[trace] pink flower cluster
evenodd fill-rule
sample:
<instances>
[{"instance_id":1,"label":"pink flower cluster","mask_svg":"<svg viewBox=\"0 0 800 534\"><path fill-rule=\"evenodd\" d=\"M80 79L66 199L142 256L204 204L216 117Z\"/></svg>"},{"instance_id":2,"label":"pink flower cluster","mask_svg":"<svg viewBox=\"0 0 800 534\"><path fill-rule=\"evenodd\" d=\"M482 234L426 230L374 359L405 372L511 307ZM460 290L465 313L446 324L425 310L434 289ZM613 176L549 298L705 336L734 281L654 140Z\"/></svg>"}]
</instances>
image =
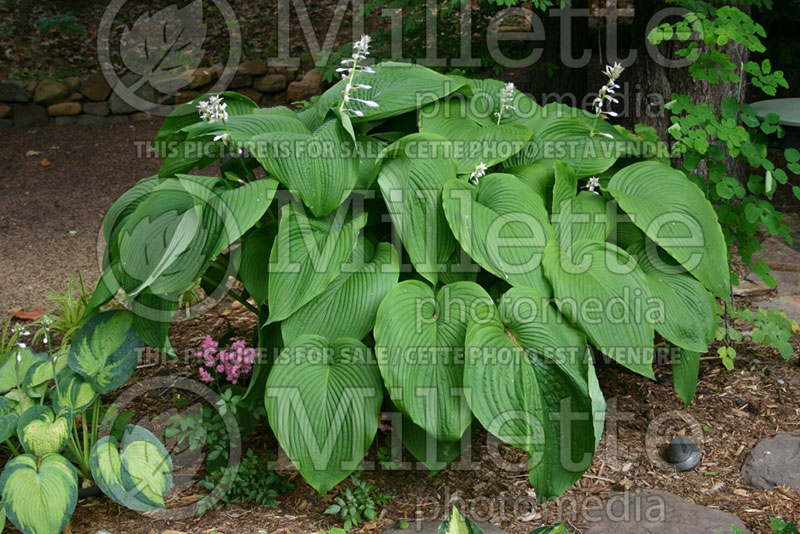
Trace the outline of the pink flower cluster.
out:
<instances>
[{"instance_id":1,"label":"pink flower cluster","mask_svg":"<svg viewBox=\"0 0 800 534\"><path fill-rule=\"evenodd\" d=\"M236 340L228 350L218 350L218 343L208 334L204 339L201 350L196 354L202 363L198 370L202 382L210 382L222 377L232 384L236 384L241 376L249 374L252 370L257 354L256 348L246 348L244 340Z\"/></svg>"}]
</instances>

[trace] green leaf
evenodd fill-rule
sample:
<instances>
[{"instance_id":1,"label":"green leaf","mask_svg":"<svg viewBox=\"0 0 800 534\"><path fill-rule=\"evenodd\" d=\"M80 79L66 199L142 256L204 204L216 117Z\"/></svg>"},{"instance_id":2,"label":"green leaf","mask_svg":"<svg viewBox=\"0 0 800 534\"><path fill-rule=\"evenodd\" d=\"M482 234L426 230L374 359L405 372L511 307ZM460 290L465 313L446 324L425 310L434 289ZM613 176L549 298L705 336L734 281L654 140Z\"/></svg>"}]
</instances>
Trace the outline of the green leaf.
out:
<instances>
[{"instance_id":1,"label":"green leaf","mask_svg":"<svg viewBox=\"0 0 800 534\"><path fill-rule=\"evenodd\" d=\"M540 502L556 498L569 488L589 467L595 448L594 402L590 390L586 340L578 331L568 326L548 304L548 300L531 288L514 288L502 298L499 311L492 306L475 314L467 329L464 381L471 410L488 431L508 443L529 453L529 477Z\"/></svg>"},{"instance_id":2,"label":"green leaf","mask_svg":"<svg viewBox=\"0 0 800 534\"><path fill-rule=\"evenodd\" d=\"M22 389L13 389L5 394L4 398L8 400L10 407L17 416L21 416L30 407L34 405L33 400L26 395ZM16 426L14 430L16 433Z\"/></svg>"},{"instance_id":3,"label":"green leaf","mask_svg":"<svg viewBox=\"0 0 800 534\"><path fill-rule=\"evenodd\" d=\"M470 316L480 303L491 303L491 298L480 286L471 282L457 282L443 287L435 294L429 286L419 281L404 281L390 290L379 308L374 332L376 353L384 382L396 407L415 423L438 440L445 442L458 441L470 424L472 417L462 395L464 366L459 354L462 349Z\"/></svg>"},{"instance_id":4,"label":"green leaf","mask_svg":"<svg viewBox=\"0 0 800 534\"><path fill-rule=\"evenodd\" d=\"M366 225L366 213L348 215L348 207L345 203L335 212L323 218L310 218L299 203L291 203L283 207L278 233L273 245L270 256L268 289L270 312L268 323L284 320L323 292L328 285L340 274L347 259L356 246L359 232Z\"/></svg>"},{"instance_id":5,"label":"green leaf","mask_svg":"<svg viewBox=\"0 0 800 534\"><path fill-rule=\"evenodd\" d=\"M639 245L627 250L635 258L648 283L650 293L655 297L655 303L661 310L653 324L656 331L673 344L690 351L707 352L709 344L713 341L716 327L715 299L700 282L686 273L682 266L676 265L670 257L666 262L652 241L648 241L646 245Z\"/></svg>"},{"instance_id":6,"label":"green leaf","mask_svg":"<svg viewBox=\"0 0 800 534\"><path fill-rule=\"evenodd\" d=\"M673 379L675 391L683 401L685 406L689 406L695 396L698 380L701 353L680 349L676 356L673 357L672 365Z\"/></svg>"},{"instance_id":7,"label":"green leaf","mask_svg":"<svg viewBox=\"0 0 800 534\"><path fill-rule=\"evenodd\" d=\"M275 233L274 224L267 227L258 228L248 234L242 239L241 250L241 264L239 270L239 277L250 295L259 306L267 300L268 294L268 271L269 255L275 239Z\"/></svg>"},{"instance_id":8,"label":"green leaf","mask_svg":"<svg viewBox=\"0 0 800 534\"><path fill-rule=\"evenodd\" d=\"M554 237L542 200L515 176L496 173L481 178L478 187L454 178L446 183L443 194L444 211L451 229L464 250L479 264L489 272L515 286L533 287L546 294L550 294L550 288L544 278L540 263L545 244Z\"/></svg>"},{"instance_id":9,"label":"green leaf","mask_svg":"<svg viewBox=\"0 0 800 534\"><path fill-rule=\"evenodd\" d=\"M478 164L482 163L490 167L508 158L520 150L531 137L533 131L522 125L497 125L493 122L479 119L470 113L469 102L459 98L446 101L438 101L420 109L420 133L440 136L451 142L459 174L468 174L473 172Z\"/></svg>"},{"instance_id":10,"label":"green leaf","mask_svg":"<svg viewBox=\"0 0 800 534\"><path fill-rule=\"evenodd\" d=\"M243 235L248 230L263 216L271 203L278 185L277 181L269 179L261 179L233 189L223 191L212 196L209 201L209 206L214 212L217 218L221 219L221 231L215 245L207 255L207 258L214 258Z\"/></svg>"},{"instance_id":11,"label":"green leaf","mask_svg":"<svg viewBox=\"0 0 800 534\"><path fill-rule=\"evenodd\" d=\"M281 131L254 137L251 141L253 154L262 166L290 190L296 193L314 215L320 217L328 215L336 209L352 191L359 179L359 158L352 139L338 120L329 120L312 132L298 133Z\"/></svg>"},{"instance_id":12,"label":"green leaf","mask_svg":"<svg viewBox=\"0 0 800 534\"><path fill-rule=\"evenodd\" d=\"M58 381L58 387L54 393L53 403L55 409L59 412L66 411L74 416L84 411L96 400L99 395L88 381L84 380L79 374L71 373Z\"/></svg>"},{"instance_id":13,"label":"green leaf","mask_svg":"<svg viewBox=\"0 0 800 534\"><path fill-rule=\"evenodd\" d=\"M540 527L530 532L529 534L568 534L565 523L558 523L558 524Z\"/></svg>"},{"instance_id":14,"label":"green leaf","mask_svg":"<svg viewBox=\"0 0 800 534\"><path fill-rule=\"evenodd\" d=\"M446 222L442 208L442 190L447 180L456 177L456 163L444 150L444 138L428 134L413 134L403 138L386 149L383 156L393 156L383 161L378 179L383 198L396 229L417 272L434 284L438 281L439 267L448 260L455 249L455 240Z\"/></svg>"},{"instance_id":15,"label":"green leaf","mask_svg":"<svg viewBox=\"0 0 800 534\"><path fill-rule=\"evenodd\" d=\"M605 354L632 370L650 378L654 377L652 367L654 330L648 319L645 302L650 295L646 279L632 256L612 244L588 239L584 239L574 244L569 254L564 253L555 241L548 242L543 261L545 273L553 286L557 306L566 317L584 331L593 344Z\"/></svg>"},{"instance_id":16,"label":"green leaf","mask_svg":"<svg viewBox=\"0 0 800 534\"><path fill-rule=\"evenodd\" d=\"M133 373L144 345L134 329L133 315L126 311L108 311L91 318L78 330L73 339L68 358L68 365L75 372L91 383L94 390L100 393L108 393L120 387Z\"/></svg>"},{"instance_id":17,"label":"green leaf","mask_svg":"<svg viewBox=\"0 0 800 534\"><path fill-rule=\"evenodd\" d=\"M10 460L6 465L0 477L0 491L2 495L3 505L8 518L23 534L60 534L69 521L76 506L78 493L78 477L74 467L61 455L54 453L44 454L40 460L30 454L22 454Z\"/></svg>"},{"instance_id":18,"label":"green leaf","mask_svg":"<svg viewBox=\"0 0 800 534\"><path fill-rule=\"evenodd\" d=\"M43 353L37 353L29 348L18 348L12 350L8 356L0 369L0 392L5 392L21 386L30 367L49 360L49 357Z\"/></svg>"},{"instance_id":19,"label":"green leaf","mask_svg":"<svg viewBox=\"0 0 800 534\"><path fill-rule=\"evenodd\" d=\"M61 452L69 439L70 423L66 416L60 415L56 417L50 407L42 405L34 405L27 409L18 420L17 431L18 438L25 451L31 454L38 455Z\"/></svg>"},{"instance_id":20,"label":"green leaf","mask_svg":"<svg viewBox=\"0 0 800 534\"><path fill-rule=\"evenodd\" d=\"M322 293L283 321L280 325L283 339L286 344L304 334L317 334L330 339L345 337L360 339L364 338L374 325L378 307L386 294L397 282L400 268L397 250L390 243L379 243L373 256L371 244L367 253L371 256L368 262L362 262L350 270L341 272L325 289ZM364 251L357 248L354 253Z\"/></svg>"},{"instance_id":21,"label":"green leaf","mask_svg":"<svg viewBox=\"0 0 800 534\"><path fill-rule=\"evenodd\" d=\"M333 341L314 335L304 335L288 345L274 365L267 382L265 397L266 411L279 443L307 482L321 494L326 493L356 469L372 443L376 434L382 398L382 383L374 357L369 349L357 340L344 338Z\"/></svg>"},{"instance_id":22,"label":"green leaf","mask_svg":"<svg viewBox=\"0 0 800 534\"><path fill-rule=\"evenodd\" d=\"M464 447L469 444L472 433L471 425L457 442L446 442L438 440L410 420L407 416L403 414L401 436L403 444L411 454L431 471L431 475L435 474L442 470L451 462L459 457Z\"/></svg>"},{"instance_id":23,"label":"green leaf","mask_svg":"<svg viewBox=\"0 0 800 534\"><path fill-rule=\"evenodd\" d=\"M636 225L680 263L718 297L728 300L730 292L730 279L727 258L727 247L715 211L701 190L681 172L655 161L644 161L626 167L616 173L606 188L618 201L623 210L629 214Z\"/></svg>"},{"instance_id":24,"label":"green leaf","mask_svg":"<svg viewBox=\"0 0 800 534\"><path fill-rule=\"evenodd\" d=\"M172 461L168 452L162 443L147 429L133 425L127 425L124 431L121 445L113 435L105 436L98 440L91 452L90 463L93 478L106 495L116 502L131 509L139 511L149 511L164 508L164 496L172 484Z\"/></svg>"},{"instance_id":25,"label":"green leaf","mask_svg":"<svg viewBox=\"0 0 800 534\"><path fill-rule=\"evenodd\" d=\"M0 442L4 442L12 436L16 434L18 421L19 417L13 410L7 398L3 397L0 397Z\"/></svg>"},{"instance_id":26,"label":"green leaf","mask_svg":"<svg viewBox=\"0 0 800 534\"><path fill-rule=\"evenodd\" d=\"M469 518L465 517L460 513L455 505L453 505L450 517L449 517L438 526L437 534L483 534L483 530Z\"/></svg>"}]
</instances>

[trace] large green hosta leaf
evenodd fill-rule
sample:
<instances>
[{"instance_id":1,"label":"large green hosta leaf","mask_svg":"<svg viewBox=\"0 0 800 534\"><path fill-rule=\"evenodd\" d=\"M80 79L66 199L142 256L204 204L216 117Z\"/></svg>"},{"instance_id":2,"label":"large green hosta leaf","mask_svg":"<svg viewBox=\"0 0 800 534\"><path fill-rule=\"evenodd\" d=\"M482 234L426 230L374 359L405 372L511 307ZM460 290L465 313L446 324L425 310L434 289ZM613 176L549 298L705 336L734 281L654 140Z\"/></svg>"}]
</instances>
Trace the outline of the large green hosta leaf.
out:
<instances>
[{"instance_id":1,"label":"large green hosta leaf","mask_svg":"<svg viewBox=\"0 0 800 534\"><path fill-rule=\"evenodd\" d=\"M701 190L681 172L661 163L653 161L644 161L626 167L616 173L606 188L618 201L623 210L630 215L634 223L717 296L727 300L730 295L730 279L727 258L727 247L715 211Z\"/></svg>"},{"instance_id":2,"label":"large green hosta leaf","mask_svg":"<svg viewBox=\"0 0 800 534\"><path fill-rule=\"evenodd\" d=\"M373 67L374 74L362 72L355 75L354 83L371 86L369 89L359 89L351 94L359 99L378 102L379 107L372 107L359 102L352 102L346 107L354 111L345 112L353 123L378 120L402 114L416 109L424 102L429 102L443 97L459 89L464 84L420 65L410 63L382 62ZM316 126L322 123L331 108L339 106L345 83L343 79L324 93L314 105L299 114L300 119L310 126Z\"/></svg>"},{"instance_id":3,"label":"large green hosta leaf","mask_svg":"<svg viewBox=\"0 0 800 534\"><path fill-rule=\"evenodd\" d=\"M97 441L91 452L90 463L93 478L106 495L116 502L131 509L139 511L149 511L164 508L164 496L172 484L172 463L170 455L162 443L147 429L133 425L126 425L121 444L112 436L105 436Z\"/></svg>"},{"instance_id":4,"label":"large green hosta leaf","mask_svg":"<svg viewBox=\"0 0 800 534\"><path fill-rule=\"evenodd\" d=\"M368 260L358 265L354 269L341 272L326 288L323 292L282 322L281 329L284 343L288 343L304 334L316 334L331 339L346 337L361 339L373 328L378 307L385 295L397 282L399 275L399 259L396 249L388 243L379 243L373 256L371 244L365 243L369 255Z\"/></svg>"},{"instance_id":5,"label":"large green hosta leaf","mask_svg":"<svg viewBox=\"0 0 800 534\"><path fill-rule=\"evenodd\" d=\"M22 385L28 371L32 366L48 361L49 357L43 353L38 353L29 348L18 348L11 351L0 369L0 392L5 392L18 387Z\"/></svg>"},{"instance_id":6,"label":"large green hosta leaf","mask_svg":"<svg viewBox=\"0 0 800 534\"><path fill-rule=\"evenodd\" d=\"M259 221L266 211L271 203L278 185L277 181L269 179L263 179L254 181L239 187L217 191L210 197L209 208L213 210L217 218L221 220L222 229L213 247L206 255L207 261L215 257L232 244Z\"/></svg>"},{"instance_id":7,"label":"large green hosta leaf","mask_svg":"<svg viewBox=\"0 0 800 534\"><path fill-rule=\"evenodd\" d=\"M376 353L383 378L394 404L416 424L440 441L453 442L460 439L472 419L462 395L463 360L460 356L470 316L480 303L491 303L491 298L480 286L471 282L457 282L443 287L435 294L429 286L419 281L404 281L390 290L379 308L374 332Z\"/></svg>"},{"instance_id":8,"label":"large green hosta leaf","mask_svg":"<svg viewBox=\"0 0 800 534\"><path fill-rule=\"evenodd\" d=\"M664 314L654 324L656 331L673 344L690 351L699 352L707 352L709 344L713 341L716 330L715 300L701 282L684 272L682 267L663 261L652 241L648 241L648 245L639 245L628 250L636 259L649 284L653 296L660 301Z\"/></svg>"},{"instance_id":9,"label":"large green hosta leaf","mask_svg":"<svg viewBox=\"0 0 800 534\"><path fill-rule=\"evenodd\" d=\"M59 380L58 387L54 393L53 403L54 407L57 411L65 411L75 415L83 412L97 399L98 394L89 382L85 380L79 375L75 373L71 373Z\"/></svg>"},{"instance_id":10,"label":"large green hosta leaf","mask_svg":"<svg viewBox=\"0 0 800 534\"><path fill-rule=\"evenodd\" d=\"M352 139L349 134L338 120L329 120L315 130L302 133L282 131L254 137L251 142L254 155L261 165L289 189L296 193L314 215L318 217L326 216L335 210L352 191L359 178L359 158Z\"/></svg>"},{"instance_id":11,"label":"large green hosta leaf","mask_svg":"<svg viewBox=\"0 0 800 534\"><path fill-rule=\"evenodd\" d=\"M259 306L265 303L268 297L268 267L270 251L273 245L277 228L275 224L255 229L247 234L242 240L240 252L240 258L239 277L250 295Z\"/></svg>"},{"instance_id":12,"label":"large green hosta leaf","mask_svg":"<svg viewBox=\"0 0 800 534\"><path fill-rule=\"evenodd\" d=\"M542 201L532 190L513 175L497 173L488 175L480 179L478 187L457 179L446 182L443 194L444 211L451 229L464 250L478 263L488 271L515 286L526 286L533 287L548 295L550 290L542 272L541 261L545 245L555 237Z\"/></svg>"},{"instance_id":13,"label":"large green hosta leaf","mask_svg":"<svg viewBox=\"0 0 800 534\"><path fill-rule=\"evenodd\" d=\"M323 218L311 218L301 204L291 203L283 207L278 233L271 250L269 269L268 296L270 311L268 323L284 320L323 292L330 282L340 274L347 259L356 246L358 234L366 223L366 213L349 216L347 205L343 205L335 212Z\"/></svg>"},{"instance_id":14,"label":"large green hosta leaf","mask_svg":"<svg viewBox=\"0 0 800 534\"><path fill-rule=\"evenodd\" d=\"M376 435L382 398L382 383L374 357L369 349L357 340L344 338L333 341L314 335L303 335L287 346L274 365L267 381L265 402L271 428L275 431L278 441L307 482L321 494L326 493L356 469Z\"/></svg>"},{"instance_id":15,"label":"large green hosta leaf","mask_svg":"<svg viewBox=\"0 0 800 534\"><path fill-rule=\"evenodd\" d=\"M482 120L469 112L469 103L463 99L457 98L447 101L438 101L420 109L420 132L438 135L450 141L460 174L472 173L480 162L490 167L506 159L521 150L532 134L531 130L519 124L507 124L497 125L492 121Z\"/></svg>"},{"instance_id":16,"label":"large green hosta leaf","mask_svg":"<svg viewBox=\"0 0 800 534\"><path fill-rule=\"evenodd\" d=\"M444 150L445 138L428 134L413 134L403 138L388 148L385 153L395 156L383 162L378 179L383 198L394 225L417 272L434 284L438 281L439 267L447 261L455 249L456 243L445 219L441 204L443 186L448 180L456 178L456 163Z\"/></svg>"},{"instance_id":17,"label":"large green hosta leaf","mask_svg":"<svg viewBox=\"0 0 800 534\"><path fill-rule=\"evenodd\" d=\"M578 177L566 163L556 162L554 169L555 177L553 194L552 215L551 219L561 248L569 250L572 244L583 239L591 239L604 241L612 228L611 222L614 214L607 212L607 203L600 195L587 191L577 192Z\"/></svg>"},{"instance_id":18,"label":"large green hosta leaf","mask_svg":"<svg viewBox=\"0 0 800 534\"><path fill-rule=\"evenodd\" d=\"M66 416L62 414L56 417L50 407L42 405L34 405L27 409L19 419L17 426L17 433L19 440L26 452L36 455L41 455L60 452L64 447L69 439L70 423Z\"/></svg>"},{"instance_id":19,"label":"large green hosta leaf","mask_svg":"<svg viewBox=\"0 0 800 534\"><path fill-rule=\"evenodd\" d=\"M695 395L697 387L701 353L680 349L677 354L673 352L672 370L673 374L674 389L687 407L690 404Z\"/></svg>"},{"instance_id":20,"label":"large green hosta leaf","mask_svg":"<svg viewBox=\"0 0 800 534\"><path fill-rule=\"evenodd\" d=\"M489 319L473 320L467 329L464 383L470 393L468 398L473 412L487 430L501 439L530 453L529 476L540 502L558 497L576 481L590 465L596 444L595 412L603 408L602 400L593 397L589 377L593 370L588 362L586 341L580 333L568 326L537 292L528 288L514 288L502 298L499 311L488 305Z\"/></svg>"},{"instance_id":21,"label":"large green hosta leaf","mask_svg":"<svg viewBox=\"0 0 800 534\"><path fill-rule=\"evenodd\" d=\"M445 468L451 462L460 456L462 451L470 442L474 425L470 426L459 440L454 442L446 442L438 440L423 429L412 422L407 416L403 415L402 419L401 438L404 446L415 458L431 471L431 476Z\"/></svg>"},{"instance_id":22,"label":"large green hosta leaf","mask_svg":"<svg viewBox=\"0 0 800 534\"><path fill-rule=\"evenodd\" d=\"M68 364L70 368L92 384L93 389L100 393L108 393L120 387L133 373L144 345L135 332L132 314L126 311L108 311L93 317L80 328L73 339L68 358Z\"/></svg>"},{"instance_id":23,"label":"large green hosta leaf","mask_svg":"<svg viewBox=\"0 0 800 534\"><path fill-rule=\"evenodd\" d=\"M605 354L632 370L645 376L653 378L652 364L654 332L647 306L651 304L649 287L634 258L612 244L588 239L584 239L573 244L569 253L564 252L555 240L548 243L543 262L545 273L552 285L557 306L572 323L581 327L593 344Z\"/></svg>"},{"instance_id":24,"label":"large green hosta leaf","mask_svg":"<svg viewBox=\"0 0 800 534\"><path fill-rule=\"evenodd\" d=\"M10 460L6 465L0 477L0 491L8 519L24 534L60 534L69 521L76 506L78 493L78 477L74 467L61 455L54 453L44 455L39 459L30 454L22 454Z\"/></svg>"}]
</instances>

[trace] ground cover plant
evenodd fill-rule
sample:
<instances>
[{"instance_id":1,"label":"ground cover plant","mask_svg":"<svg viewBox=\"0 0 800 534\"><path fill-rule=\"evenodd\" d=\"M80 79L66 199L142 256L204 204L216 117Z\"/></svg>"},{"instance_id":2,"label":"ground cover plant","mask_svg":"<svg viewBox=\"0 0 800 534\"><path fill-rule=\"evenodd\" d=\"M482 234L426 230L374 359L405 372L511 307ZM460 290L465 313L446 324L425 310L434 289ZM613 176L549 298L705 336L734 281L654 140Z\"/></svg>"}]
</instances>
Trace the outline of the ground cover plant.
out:
<instances>
[{"instance_id":1,"label":"ground cover plant","mask_svg":"<svg viewBox=\"0 0 800 534\"><path fill-rule=\"evenodd\" d=\"M475 420L500 439L529 453L528 474L540 502L560 496L587 470L602 433L604 402L594 371L594 357L603 356L633 372L652 378L656 333L672 357L677 390L694 391L700 354L707 351L716 331L714 298L729 299L730 283L725 240L714 210L699 187L667 162L655 144L610 123L620 66L609 66L593 114L556 104L541 107L507 83L438 73L417 65L393 63L367 65L368 41L365 36L341 65L342 80L305 109L260 108L239 93L208 94L178 108L163 124L154 145L165 160L158 175L140 181L112 205L104 221L105 271L86 310L90 317L122 290L131 308L133 329L144 342L169 352L169 322L184 292L199 281L207 295L231 295L258 316L257 343L260 350L252 381L264 401L270 428L307 483L324 494L357 470L377 431L382 405L392 405L404 414L401 436L409 452L434 471L456 458ZM189 174L219 161L219 177Z\"/></svg>"}]
</instances>

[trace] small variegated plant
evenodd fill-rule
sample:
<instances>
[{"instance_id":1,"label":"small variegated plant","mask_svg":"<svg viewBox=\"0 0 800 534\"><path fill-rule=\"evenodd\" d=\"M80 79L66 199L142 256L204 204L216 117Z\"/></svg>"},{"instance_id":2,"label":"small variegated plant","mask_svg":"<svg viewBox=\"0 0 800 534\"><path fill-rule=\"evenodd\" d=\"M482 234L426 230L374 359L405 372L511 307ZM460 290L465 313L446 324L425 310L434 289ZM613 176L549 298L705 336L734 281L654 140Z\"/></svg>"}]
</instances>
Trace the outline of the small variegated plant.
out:
<instances>
[{"instance_id":1,"label":"small variegated plant","mask_svg":"<svg viewBox=\"0 0 800 534\"><path fill-rule=\"evenodd\" d=\"M679 391L695 390L700 354L706 352L715 332L714 298L728 299L730 284L725 243L716 215L700 188L672 167L652 143L606 121L621 67L607 68L608 81L591 113L559 104L541 106L508 83L440 74L418 65L388 62L368 65L368 38L363 38L340 68L343 79L299 112L282 106L263 110L241 93L206 94L178 108L164 122L153 146L164 159L158 174L140 181L113 204L104 220L104 272L89 307L89 315L123 290L133 311L136 334L148 344L169 352L169 325L180 295L199 280L207 295L232 296L258 317L257 340L262 353L256 369L272 431L308 483L324 494L356 470L376 435L381 412L395 409L403 413L402 438L407 449L432 471L440 470L458 456L478 423L500 439L529 453L529 479L541 501L564 493L588 468L603 430L604 401L594 369L594 356L605 356L636 373L652 378L656 333L670 350ZM190 174L219 162L219 175Z\"/></svg>"},{"instance_id":2,"label":"small variegated plant","mask_svg":"<svg viewBox=\"0 0 800 534\"><path fill-rule=\"evenodd\" d=\"M134 317L129 311L109 311L97 314L85 322L76 333L73 344L51 353L38 353L21 344L11 352L0 370L0 439L5 443L12 457L0 474L0 492L6 517L24 534L59 534L68 522L75 508L81 479L94 481L111 499L134 510L148 511L164 507L163 497L171 485L171 460L165 447L146 429L129 424L120 439L112 434L100 436L101 430L109 430L114 422L107 419L100 395L114 391L130 378L138 361L143 344L135 333ZM49 321L43 320L43 341L50 348Z\"/></svg>"}]
</instances>

